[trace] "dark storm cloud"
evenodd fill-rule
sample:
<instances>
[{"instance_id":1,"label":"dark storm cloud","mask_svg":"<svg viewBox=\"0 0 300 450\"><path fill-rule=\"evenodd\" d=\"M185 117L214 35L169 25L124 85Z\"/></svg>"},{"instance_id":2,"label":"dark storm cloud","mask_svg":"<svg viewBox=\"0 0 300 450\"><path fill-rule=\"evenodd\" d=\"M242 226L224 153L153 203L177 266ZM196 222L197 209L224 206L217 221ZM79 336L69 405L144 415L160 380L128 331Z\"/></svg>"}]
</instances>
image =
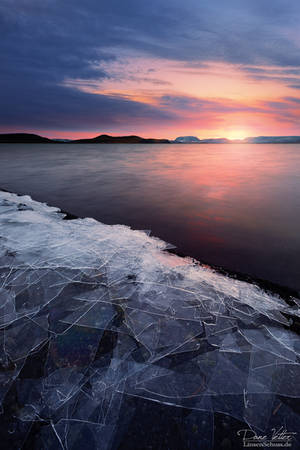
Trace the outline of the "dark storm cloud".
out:
<instances>
[{"instance_id":1,"label":"dark storm cloud","mask_svg":"<svg viewBox=\"0 0 300 450\"><path fill-rule=\"evenodd\" d=\"M23 127L28 129L81 130L96 130L106 126L120 126L125 123L132 126L144 121L150 121L154 124L163 120L168 122L177 118L172 112L162 110L146 104L106 95L95 95L64 87L50 84L33 84L30 80L24 85L24 79L22 85L15 85L13 94L18 102L17 106L11 103L11 93L9 88L2 93L1 104L9 107L0 109L0 125L9 128L13 123L20 131Z\"/></svg>"},{"instance_id":2,"label":"dark storm cloud","mask_svg":"<svg viewBox=\"0 0 300 450\"><path fill-rule=\"evenodd\" d=\"M0 20L1 38L0 42L1 62L0 88L1 100L1 124L5 126L18 126L66 128L101 126L109 121L136 120L170 120L173 116L157 107L115 98L78 92L61 84L66 79L108 79L111 75L98 67L100 62L118 59L118 49L161 58L183 61L192 66L210 61L222 61L239 64L257 65L264 64L290 67L290 71L300 65L300 53L297 43L300 6L298 0L271 0L246 0L218 0L214 1L202 0L153 0L149 2L138 0L85 0L2 0L0 6Z\"/></svg>"}]
</instances>

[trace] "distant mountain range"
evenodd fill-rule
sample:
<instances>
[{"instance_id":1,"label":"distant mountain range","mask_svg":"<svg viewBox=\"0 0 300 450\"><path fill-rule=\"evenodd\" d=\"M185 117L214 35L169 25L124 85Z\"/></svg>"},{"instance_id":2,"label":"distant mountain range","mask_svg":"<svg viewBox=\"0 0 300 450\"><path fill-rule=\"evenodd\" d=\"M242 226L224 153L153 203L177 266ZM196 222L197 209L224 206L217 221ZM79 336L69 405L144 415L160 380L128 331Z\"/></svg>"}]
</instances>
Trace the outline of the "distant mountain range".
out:
<instances>
[{"instance_id":1,"label":"distant mountain range","mask_svg":"<svg viewBox=\"0 0 300 450\"><path fill-rule=\"evenodd\" d=\"M219 143L254 143L258 144L271 143L300 143L300 136L265 136L251 137L243 139L238 139L232 140L225 138L216 138L200 139L194 136L182 136L175 139L174 143L184 144L191 144L198 143L196 144Z\"/></svg>"},{"instance_id":2,"label":"distant mountain range","mask_svg":"<svg viewBox=\"0 0 300 450\"><path fill-rule=\"evenodd\" d=\"M245 142L252 143L300 143L300 136L260 136L258 137L247 138L246 137Z\"/></svg>"},{"instance_id":3,"label":"distant mountain range","mask_svg":"<svg viewBox=\"0 0 300 450\"><path fill-rule=\"evenodd\" d=\"M66 139L51 139L34 134L22 133L12 133L8 134L0 134L0 143L42 143L61 144L78 143L82 144L87 143L91 143L100 144L104 143L109 144L113 143L128 144L166 144L170 143L183 144L200 144L215 143L213 144L236 143L271 144L280 143L291 144L300 143L300 136L265 136L251 137L240 140L232 140L225 138L218 138L200 139L194 136L180 136L173 141L166 139L143 138L135 135L125 136L112 136L103 134L93 138L72 140Z\"/></svg>"},{"instance_id":4,"label":"distant mountain range","mask_svg":"<svg viewBox=\"0 0 300 450\"><path fill-rule=\"evenodd\" d=\"M214 138L200 139L196 137L192 136L187 136L185 137L180 137L175 139L174 143L179 143L179 144L183 143L190 144L197 143L195 144L214 143L233 143L237 141L233 141L226 138ZM243 141L238 141L241 142Z\"/></svg>"},{"instance_id":5,"label":"distant mountain range","mask_svg":"<svg viewBox=\"0 0 300 450\"><path fill-rule=\"evenodd\" d=\"M21 133L14 133L12 134L0 134L0 143L50 143L54 144L61 143L59 144L78 143L94 143L99 144L104 143L109 144L113 143L132 144L153 144L170 143L170 141L166 139L155 139L151 138L147 139L137 136L133 135L129 136L122 136L118 137L106 135L101 135L93 138L85 139L72 140L64 139L50 139L33 134Z\"/></svg>"},{"instance_id":6,"label":"distant mountain range","mask_svg":"<svg viewBox=\"0 0 300 450\"><path fill-rule=\"evenodd\" d=\"M174 142L177 143L199 143L200 141L198 137L192 136L179 136L181 137L177 137Z\"/></svg>"}]
</instances>

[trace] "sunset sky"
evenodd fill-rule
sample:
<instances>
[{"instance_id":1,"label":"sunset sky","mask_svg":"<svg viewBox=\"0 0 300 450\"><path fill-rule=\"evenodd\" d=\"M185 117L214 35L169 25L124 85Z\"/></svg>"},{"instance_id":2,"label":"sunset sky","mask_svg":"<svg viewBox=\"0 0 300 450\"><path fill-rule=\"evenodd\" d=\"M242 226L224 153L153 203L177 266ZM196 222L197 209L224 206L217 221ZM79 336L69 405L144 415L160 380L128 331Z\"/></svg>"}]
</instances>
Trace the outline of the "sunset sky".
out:
<instances>
[{"instance_id":1,"label":"sunset sky","mask_svg":"<svg viewBox=\"0 0 300 450\"><path fill-rule=\"evenodd\" d=\"M107 133L116 135L137 134L147 137L173 138L183 135L195 135L200 138L215 137L239 138L261 135L300 135L300 4L299 0L112 0L1 0L0 7L1 51L0 90L0 132L33 132L51 137L84 137Z\"/></svg>"}]
</instances>

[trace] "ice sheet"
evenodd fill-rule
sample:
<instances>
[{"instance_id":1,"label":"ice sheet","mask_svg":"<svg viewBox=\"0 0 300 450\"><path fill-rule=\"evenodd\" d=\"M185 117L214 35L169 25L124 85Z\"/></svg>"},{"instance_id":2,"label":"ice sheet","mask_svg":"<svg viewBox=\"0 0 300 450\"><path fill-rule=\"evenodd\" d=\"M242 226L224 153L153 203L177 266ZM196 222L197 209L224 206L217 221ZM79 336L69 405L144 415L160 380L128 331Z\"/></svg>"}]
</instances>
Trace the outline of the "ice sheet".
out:
<instances>
[{"instance_id":1,"label":"ice sheet","mask_svg":"<svg viewBox=\"0 0 300 450\"><path fill-rule=\"evenodd\" d=\"M299 316L299 302L289 307L282 299L251 284L224 276L189 259L167 253L168 244L142 231L136 231L122 225L108 226L91 219L63 220L64 214L57 209L34 201L30 197L0 192L0 370L1 434L8 443L17 442L19 448L31 441L33 448L48 448L81 449L85 438L85 448L117 448L140 413L142 419L145 408L149 410L149 426L155 419L151 413L157 407L178 409L184 407L185 414L180 426L190 448L208 448L213 445L214 415L222 413L263 432L282 422L287 427L299 426L299 416L289 402L300 397L299 378L299 337L290 327L292 317ZM202 443L190 434L197 429ZM280 401L285 407L277 407Z\"/></svg>"}]
</instances>

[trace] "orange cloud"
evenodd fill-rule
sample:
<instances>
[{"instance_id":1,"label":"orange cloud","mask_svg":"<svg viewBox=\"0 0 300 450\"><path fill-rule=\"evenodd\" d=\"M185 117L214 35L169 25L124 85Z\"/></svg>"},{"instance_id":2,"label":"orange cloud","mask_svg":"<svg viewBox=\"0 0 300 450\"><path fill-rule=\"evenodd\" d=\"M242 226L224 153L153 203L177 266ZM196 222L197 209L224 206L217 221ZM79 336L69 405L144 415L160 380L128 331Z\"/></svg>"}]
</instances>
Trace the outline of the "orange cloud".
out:
<instances>
[{"instance_id":1,"label":"orange cloud","mask_svg":"<svg viewBox=\"0 0 300 450\"><path fill-rule=\"evenodd\" d=\"M90 94L106 96L146 104L172 113L174 119L158 122L153 121L137 120L134 126L123 123L118 123L118 128L113 127L106 132L149 134L153 136L174 138L183 134L194 134L202 138L215 137L239 138L264 134L300 134L299 124L300 105L285 99L298 94L295 86L300 80L295 71L267 66L244 66L236 64L215 63L193 64L156 58L147 58L125 53L115 61L103 62L99 67L110 76L99 80L65 79L64 85Z\"/></svg>"}]
</instances>

